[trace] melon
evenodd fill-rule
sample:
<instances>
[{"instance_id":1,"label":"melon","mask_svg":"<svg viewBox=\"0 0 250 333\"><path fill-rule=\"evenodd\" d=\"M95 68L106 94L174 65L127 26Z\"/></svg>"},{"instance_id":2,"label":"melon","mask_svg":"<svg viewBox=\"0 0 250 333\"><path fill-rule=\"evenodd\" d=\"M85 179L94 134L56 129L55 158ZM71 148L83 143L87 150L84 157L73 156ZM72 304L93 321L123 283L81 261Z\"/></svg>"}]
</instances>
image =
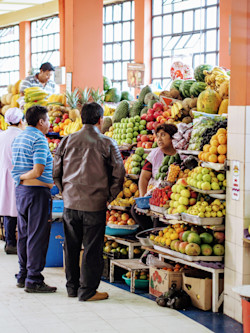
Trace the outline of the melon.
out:
<instances>
[{"instance_id":1,"label":"melon","mask_svg":"<svg viewBox=\"0 0 250 333\"><path fill-rule=\"evenodd\" d=\"M200 93L200 94L197 101L197 111L199 111L211 114L217 114L222 100L219 94L215 91L211 89L208 89L204 91Z\"/></svg>"},{"instance_id":2,"label":"melon","mask_svg":"<svg viewBox=\"0 0 250 333\"><path fill-rule=\"evenodd\" d=\"M182 79L177 79L173 81L170 87L170 90L173 89L179 90L179 88L181 84L183 81Z\"/></svg>"},{"instance_id":3,"label":"melon","mask_svg":"<svg viewBox=\"0 0 250 333\"><path fill-rule=\"evenodd\" d=\"M195 80L190 79L188 80L184 80L180 85L179 90L184 98L191 97L190 90L190 89L192 85L195 81Z\"/></svg>"},{"instance_id":4,"label":"melon","mask_svg":"<svg viewBox=\"0 0 250 333\"><path fill-rule=\"evenodd\" d=\"M194 82L190 88L190 95L194 97L198 97L200 93L206 89L206 83L202 82Z\"/></svg>"},{"instance_id":5,"label":"melon","mask_svg":"<svg viewBox=\"0 0 250 333\"><path fill-rule=\"evenodd\" d=\"M194 71L194 76L196 80L201 82L205 82L205 76L203 72L204 70L211 71L213 68L213 66L208 64L204 64L197 66Z\"/></svg>"}]
</instances>

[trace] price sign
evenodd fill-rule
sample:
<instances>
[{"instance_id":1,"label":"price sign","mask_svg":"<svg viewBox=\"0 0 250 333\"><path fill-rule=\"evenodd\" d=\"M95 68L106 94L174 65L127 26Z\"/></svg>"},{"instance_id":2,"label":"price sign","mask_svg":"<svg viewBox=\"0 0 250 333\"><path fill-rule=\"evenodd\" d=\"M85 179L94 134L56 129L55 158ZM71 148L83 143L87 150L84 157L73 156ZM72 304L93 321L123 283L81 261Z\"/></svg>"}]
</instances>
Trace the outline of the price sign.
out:
<instances>
[{"instance_id":1,"label":"price sign","mask_svg":"<svg viewBox=\"0 0 250 333\"><path fill-rule=\"evenodd\" d=\"M232 199L238 201L240 197L240 162L238 161L233 161L232 166L233 173L233 177L232 182L233 182L232 187Z\"/></svg>"}]
</instances>

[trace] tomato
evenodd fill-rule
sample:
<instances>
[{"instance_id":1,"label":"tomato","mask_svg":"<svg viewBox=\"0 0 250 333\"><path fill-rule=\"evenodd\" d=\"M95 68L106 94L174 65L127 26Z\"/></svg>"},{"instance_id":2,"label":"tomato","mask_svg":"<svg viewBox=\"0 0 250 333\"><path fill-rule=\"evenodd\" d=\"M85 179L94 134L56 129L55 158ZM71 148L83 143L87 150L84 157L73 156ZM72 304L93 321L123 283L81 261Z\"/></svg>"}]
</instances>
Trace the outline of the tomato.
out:
<instances>
[{"instance_id":1,"label":"tomato","mask_svg":"<svg viewBox=\"0 0 250 333\"><path fill-rule=\"evenodd\" d=\"M142 135L141 137L141 141L144 142L148 141L148 136L146 135Z\"/></svg>"},{"instance_id":2,"label":"tomato","mask_svg":"<svg viewBox=\"0 0 250 333\"><path fill-rule=\"evenodd\" d=\"M138 142L137 143L137 147L142 147L142 142L140 141Z\"/></svg>"},{"instance_id":3,"label":"tomato","mask_svg":"<svg viewBox=\"0 0 250 333\"><path fill-rule=\"evenodd\" d=\"M153 148L152 147L153 143L151 142L146 142L145 147L147 149Z\"/></svg>"}]
</instances>

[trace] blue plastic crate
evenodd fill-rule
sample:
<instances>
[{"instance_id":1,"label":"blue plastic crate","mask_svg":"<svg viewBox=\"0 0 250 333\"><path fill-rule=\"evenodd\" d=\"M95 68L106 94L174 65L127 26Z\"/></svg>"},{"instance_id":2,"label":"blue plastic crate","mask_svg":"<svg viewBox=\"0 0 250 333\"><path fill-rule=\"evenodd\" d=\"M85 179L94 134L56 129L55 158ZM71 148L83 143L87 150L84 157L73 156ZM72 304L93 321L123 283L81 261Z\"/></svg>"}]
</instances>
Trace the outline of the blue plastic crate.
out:
<instances>
[{"instance_id":1,"label":"blue plastic crate","mask_svg":"<svg viewBox=\"0 0 250 333\"><path fill-rule=\"evenodd\" d=\"M64 206L63 200L53 200L52 212L63 212Z\"/></svg>"},{"instance_id":2,"label":"blue plastic crate","mask_svg":"<svg viewBox=\"0 0 250 333\"><path fill-rule=\"evenodd\" d=\"M51 225L51 229L49 243L48 249L46 257L46 262L45 267L63 267L63 250L64 234L63 225L62 221L53 221Z\"/></svg>"},{"instance_id":3,"label":"blue plastic crate","mask_svg":"<svg viewBox=\"0 0 250 333\"><path fill-rule=\"evenodd\" d=\"M110 227L106 225L105 232L106 235L114 236L118 236L129 235L135 233L139 227L138 225L135 229L131 229L127 228L129 229L123 228L120 229L116 228L110 228Z\"/></svg>"},{"instance_id":4,"label":"blue plastic crate","mask_svg":"<svg viewBox=\"0 0 250 333\"><path fill-rule=\"evenodd\" d=\"M143 209L148 209L150 208L149 199L153 196L145 196L147 197L143 197L135 198L136 204L138 208Z\"/></svg>"}]
</instances>

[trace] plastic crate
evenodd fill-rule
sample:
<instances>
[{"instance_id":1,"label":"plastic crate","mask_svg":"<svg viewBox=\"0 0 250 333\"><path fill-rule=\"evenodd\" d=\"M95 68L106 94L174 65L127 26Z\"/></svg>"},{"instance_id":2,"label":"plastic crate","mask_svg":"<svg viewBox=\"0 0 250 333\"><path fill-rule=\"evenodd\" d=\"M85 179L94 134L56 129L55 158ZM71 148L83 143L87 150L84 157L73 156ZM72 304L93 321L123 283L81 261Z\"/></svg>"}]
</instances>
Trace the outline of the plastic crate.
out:
<instances>
[{"instance_id":1,"label":"plastic crate","mask_svg":"<svg viewBox=\"0 0 250 333\"><path fill-rule=\"evenodd\" d=\"M53 200L52 212L63 212L64 206L63 200Z\"/></svg>"},{"instance_id":2,"label":"plastic crate","mask_svg":"<svg viewBox=\"0 0 250 333\"><path fill-rule=\"evenodd\" d=\"M148 209L150 208L149 199L153 196L145 196L147 197L143 197L135 198L136 204L138 208L143 209Z\"/></svg>"},{"instance_id":3,"label":"plastic crate","mask_svg":"<svg viewBox=\"0 0 250 333\"><path fill-rule=\"evenodd\" d=\"M51 229L49 243L48 249L46 257L46 262L45 267L63 267L63 250L64 234L63 225L62 221L56 222L58 221L54 221L51 225Z\"/></svg>"}]
</instances>

